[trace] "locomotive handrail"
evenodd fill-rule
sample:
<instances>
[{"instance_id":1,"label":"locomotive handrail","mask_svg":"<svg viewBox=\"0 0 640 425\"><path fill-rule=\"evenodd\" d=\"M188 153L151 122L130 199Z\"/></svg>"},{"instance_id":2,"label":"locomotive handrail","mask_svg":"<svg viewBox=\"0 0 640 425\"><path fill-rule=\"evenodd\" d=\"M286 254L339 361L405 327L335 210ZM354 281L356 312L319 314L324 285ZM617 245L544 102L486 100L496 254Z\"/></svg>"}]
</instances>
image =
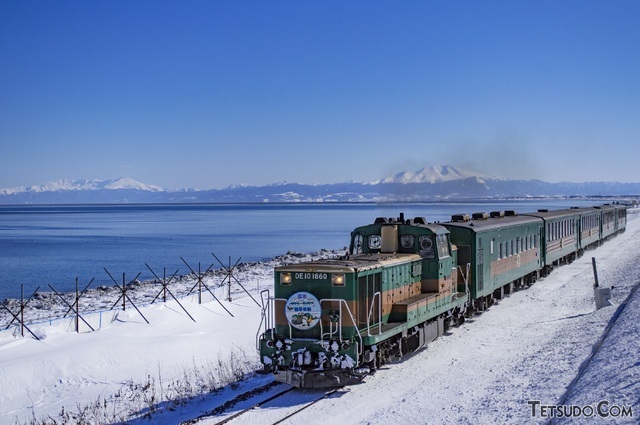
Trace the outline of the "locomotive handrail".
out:
<instances>
[{"instance_id":1,"label":"locomotive handrail","mask_svg":"<svg viewBox=\"0 0 640 425\"><path fill-rule=\"evenodd\" d=\"M370 325L373 313L373 308L376 297L378 297L378 334L382 334L382 313L381 296L381 292L377 291L379 292L374 293L369 311L367 318L367 335L371 337L371 325Z\"/></svg>"},{"instance_id":2,"label":"locomotive handrail","mask_svg":"<svg viewBox=\"0 0 640 425\"><path fill-rule=\"evenodd\" d=\"M321 306L323 302L339 302L339 313L338 324L336 331L339 331L339 339L342 340L342 305L344 304L355 330L356 330L360 343L358 349L360 355L363 351L363 345L362 336L356 322L354 317L345 299L320 299ZM322 321L320 319L320 323L321 339L324 335ZM329 336L331 336L336 332L331 330L330 329ZM329 328L332 329L332 323Z\"/></svg>"},{"instance_id":3,"label":"locomotive handrail","mask_svg":"<svg viewBox=\"0 0 640 425\"><path fill-rule=\"evenodd\" d=\"M469 285L468 281L470 273L471 265L470 263L466 263L466 276L461 267L462 266L458 266L459 271L462 276L465 283L465 291L468 296L470 295Z\"/></svg>"},{"instance_id":4,"label":"locomotive handrail","mask_svg":"<svg viewBox=\"0 0 640 425\"><path fill-rule=\"evenodd\" d=\"M271 329L271 338L274 339L273 315L273 311L270 306L273 300L270 296L270 292L268 288L260 292L261 301L262 305L261 314L261 319L256 336L256 349L260 351L260 339L262 327L264 322L264 333ZM266 294L266 303L265 300L265 292Z\"/></svg>"}]
</instances>

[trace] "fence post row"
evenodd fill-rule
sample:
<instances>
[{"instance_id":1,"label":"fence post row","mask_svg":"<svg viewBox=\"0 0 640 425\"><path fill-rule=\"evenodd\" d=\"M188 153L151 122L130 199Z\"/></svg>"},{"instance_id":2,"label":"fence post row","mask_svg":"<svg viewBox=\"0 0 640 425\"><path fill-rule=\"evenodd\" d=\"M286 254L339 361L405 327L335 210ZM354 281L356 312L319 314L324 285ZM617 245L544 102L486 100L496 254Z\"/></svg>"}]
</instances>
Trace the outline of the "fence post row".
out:
<instances>
[{"instance_id":1,"label":"fence post row","mask_svg":"<svg viewBox=\"0 0 640 425\"><path fill-rule=\"evenodd\" d=\"M68 308L62 318L66 318L72 311L75 317L75 330L79 333L79 321L82 320L92 331L96 331L80 314L79 302L96 278L92 278L82 291L79 291L78 278L76 276L76 284L75 295L73 303L69 303L66 298L51 285L48 285L54 293ZM4 308L12 317L12 321L3 329L8 330L15 322L19 323L21 330L21 335L23 338L25 329L37 340L41 340L26 324L24 318L25 308L39 290L39 285L25 303L24 298L24 285L21 283L21 294L19 310L16 314L1 301L0 307ZM203 279L211 270L215 264L210 265L204 273L201 272L201 263L198 262L198 273L181 257L183 262L196 277L196 284L188 291L187 295L193 294L194 288L198 287L198 303L202 304L202 290L203 286L230 316L235 317L222 303ZM127 294L127 286L136 281L141 272L133 279L127 283L125 272L122 276L122 286L117 281L105 267L104 270L120 291L120 295L110 310L114 309L117 304L122 300L122 307L125 312L127 299L148 325L150 323ZM235 276L234 272L240 261L241 257L231 267L231 257L229 257L229 265L225 266L215 254L211 253L221 266L224 274L222 285L228 284L228 301L232 301L231 290L232 280L236 282L259 307L260 305ZM175 278L179 270L175 271L167 281L165 267L162 280L146 262L145 265L162 285L162 288L150 304L153 304L163 293L163 302L167 302L167 292L175 300L192 321L197 322L171 291L168 286Z\"/></svg>"}]
</instances>

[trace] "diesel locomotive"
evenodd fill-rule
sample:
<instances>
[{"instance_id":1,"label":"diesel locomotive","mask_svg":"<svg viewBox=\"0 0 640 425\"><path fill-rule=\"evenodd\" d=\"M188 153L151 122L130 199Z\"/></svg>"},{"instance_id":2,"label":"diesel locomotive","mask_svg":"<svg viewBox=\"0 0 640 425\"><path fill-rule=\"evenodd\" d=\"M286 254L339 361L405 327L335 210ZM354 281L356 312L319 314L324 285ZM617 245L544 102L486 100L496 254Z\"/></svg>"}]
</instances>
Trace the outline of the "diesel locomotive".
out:
<instances>
[{"instance_id":1,"label":"diesel locomotive","mask_svg":"<svg viewBox=\"0 0 640 425\"><path fill-rule=\"evenodd\" d=\"M523 214L510 211L454 215L448 223L429 223L422 217L378 218L371 224L356 228L351 234L349 249L343 256L276 267L273 295L267 290L262 293L262 318L256 344L265 372L274 373L277 380L301 388L337 387L356 383L382 365L419 349L443 334L448 327L460 325L468 317L482 312L498 300L519 288L527 287L562 263L573 261L588 249L626 229L626 209L623 205L608 205L552 211L544 210Z\"/></svg>"}]
</instances>

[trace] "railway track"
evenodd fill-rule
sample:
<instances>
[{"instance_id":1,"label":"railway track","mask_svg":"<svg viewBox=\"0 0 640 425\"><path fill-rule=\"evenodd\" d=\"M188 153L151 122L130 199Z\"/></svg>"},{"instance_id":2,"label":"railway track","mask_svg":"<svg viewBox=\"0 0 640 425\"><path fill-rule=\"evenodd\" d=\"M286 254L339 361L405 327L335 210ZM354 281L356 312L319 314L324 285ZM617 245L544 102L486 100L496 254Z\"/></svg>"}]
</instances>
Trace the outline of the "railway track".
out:
<instances>
[{"instance_id":1,"label":"railway track","mask_svg":"<svg viewBox=\"0 0 640 425\"><path fill-rule=\"evenodd\" d=\"M256 395L240 395L241 400L231 402L226 408L224 406L202 415L194 419L182 423L186 425L198 424L202 425L243 424L281 424L311 406L338 393L341 389L315 390L303 390L277 383L272 383L253 391ZM245 403L254 398L260 400L224 418L225 413L241 402ZM273 393L263 397L268 391Z\"/></svg>"}]
</instances>

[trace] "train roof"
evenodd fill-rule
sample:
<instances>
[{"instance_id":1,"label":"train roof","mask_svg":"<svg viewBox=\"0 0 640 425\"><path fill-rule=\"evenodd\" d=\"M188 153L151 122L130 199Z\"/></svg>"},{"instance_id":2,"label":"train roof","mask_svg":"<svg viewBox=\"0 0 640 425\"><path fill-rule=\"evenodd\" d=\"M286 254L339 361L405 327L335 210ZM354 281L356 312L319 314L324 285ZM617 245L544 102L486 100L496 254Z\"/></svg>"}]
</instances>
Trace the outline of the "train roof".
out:
<instances>
[{"instance_id":1,"label":"train roof","mask_svg":"<svg viewBox=\"0 0 640 425\"><path fill-rule=\"evenodd\" d=\"M372 253L368 254L363 254L343 256L330 259L324 259L280 266L276 267L276 271L307 272L352 272L358 270L363 270L379 268L383 266L405 263L408 261L416 261L421 259L420 255L413 253Z\"/></svg>"},{"instance_id":2,"label":"train roof","mask_svg":"<svg viewBox=\"0 0 640 425\"><path fill-rule=\"evenodd\" d=\"M393 218L379 217L372 223L355 228L352 233L356 232L360 229L372 226L381 225L400 225L424 228L430 230L435 234L446 234L450 232L441 223L433 223L427 222L426 218L422 217L417 217L410 219L405 219L404 215L402 212L398 218Z\"/></svg>"},{"instance_id":3,"label":"train roof","mask_svg":"<svg viewBox=\"0 0 640 425\"><path fill-rule=\"evenodd\" d=\"M475 232L485 231L500 228L509 227L532 223L541 223L541 219L527 215L515 215L502 216L494 214L494 216L489 215L486 217L481 213L477 213L473 215L481 218L472 219L467 221L453 221L441 223L443 225L447 227L467 228ZM458 217L462 215L457 215L453 217Z\"/></svg>"},{"instance_id":4,"label":"train roof","mask_svg":"<svg viewBox=\"0 0 640 425\"><path fill-rule=\"evenodd\" d=\"M597 214L603 211L603 210L612 209L613 207L609 205L605 204L605 205L592 206L588 207L573 207L570 209L584 215L585 214L594 213L592 214Z\"/></svg>"},{"instance_id":5,"label":"train roof","mask_svg":"<svg viewBox=\"0 0 640 425\"><path fill-rule=\"evenodd\" d=\"M565 216L569 216L578 214L582 215L592 213L597 213L603 211L611 211L620 208L620 209L625 208L617 204L615 205L607 204L598 205L589 207L573 207L569 209L557 210L539 210L536 212L527 213L522 215L527 215L531 216L540 217L546 219L550 219Z\"/></svg>"},{"instance_id":6,"label":"train roof","mask_svg":"<svg viewBox=\"0 0 640 425\"><path fill-rule=\"evenodd\" d=\"M536 212L531 212L523 214L524 215L542 218L545 219L552 219L562 217L566 217L578 215L579 213L578 209L574 209L552 210L541 209Z\"/></svg>"}]
</instances>

